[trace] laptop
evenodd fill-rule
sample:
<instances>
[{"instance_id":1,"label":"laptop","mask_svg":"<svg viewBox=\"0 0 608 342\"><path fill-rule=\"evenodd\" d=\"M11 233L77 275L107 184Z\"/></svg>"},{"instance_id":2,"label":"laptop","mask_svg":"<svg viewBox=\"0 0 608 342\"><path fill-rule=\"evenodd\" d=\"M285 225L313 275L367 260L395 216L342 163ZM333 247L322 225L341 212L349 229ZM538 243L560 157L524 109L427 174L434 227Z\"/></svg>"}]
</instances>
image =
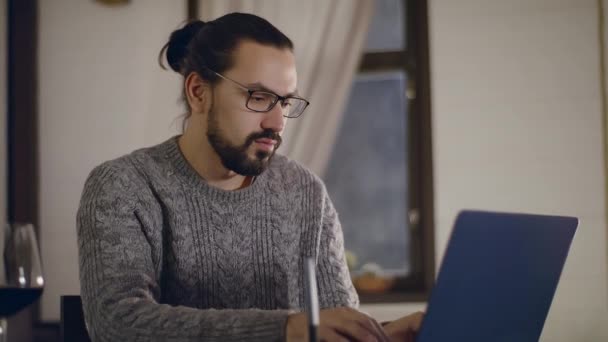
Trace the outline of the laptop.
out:
<instances>
[{"instance_id":1,"label":"laptop","mask_svg":"<svg viewBox=\"0 0 608 342\"><path fill-rule=\"evenodd\" d=\"M457 217L439 273L428 303L427 310L417 337L416 342L442 342L446 341L523 342L539 340L578 222L577 218L569 217L472 211L462 211Z\"/></svg>"}]
</instances>

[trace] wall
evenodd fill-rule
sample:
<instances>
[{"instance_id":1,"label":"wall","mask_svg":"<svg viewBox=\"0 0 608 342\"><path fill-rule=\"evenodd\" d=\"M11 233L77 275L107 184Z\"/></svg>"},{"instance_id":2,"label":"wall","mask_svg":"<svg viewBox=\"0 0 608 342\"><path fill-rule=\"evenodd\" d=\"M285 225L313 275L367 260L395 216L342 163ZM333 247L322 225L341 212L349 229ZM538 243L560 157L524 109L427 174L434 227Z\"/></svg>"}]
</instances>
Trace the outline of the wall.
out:
<instances>
[{"instance_id":1,"label":"wall","mask_svg":"<svg viewBox=\"0 0 608 342\"><path fill-rule=\"evenodd\" d=\"M185 1L135 0L124 6L106 6L94 1L63 0L59 1L39 1L40 34L39 66L40 88L40 203L41 243L47 283L42 301L42 320L59 320L59 295L64 294L78 294L79 288L75 219L79 199L86 176L95 165L138 148L160 142L178 131L171 123L184 110L178 103L181 81L177 74L160 70L157 61L158 52L170 34L186 17Z\"/></svg>"},{"instance_id":2,"label":"wall","mask_svg":"<svg viewBox=\"0 0 608 342\"><path fill-rule=\"evenodd\" d=\"M605 179L598 37L598 3L594 0L465 0L430 0L430 14L434 161L437 258L441 259L456 213L462 208L472 208L574 215L580 217L580 226L574 241L543 332L542 341L608 341L607 235L606 230ZM370 311L379 315L390 316L421 306L373 306Z\"/></svg>"}]
</instances>

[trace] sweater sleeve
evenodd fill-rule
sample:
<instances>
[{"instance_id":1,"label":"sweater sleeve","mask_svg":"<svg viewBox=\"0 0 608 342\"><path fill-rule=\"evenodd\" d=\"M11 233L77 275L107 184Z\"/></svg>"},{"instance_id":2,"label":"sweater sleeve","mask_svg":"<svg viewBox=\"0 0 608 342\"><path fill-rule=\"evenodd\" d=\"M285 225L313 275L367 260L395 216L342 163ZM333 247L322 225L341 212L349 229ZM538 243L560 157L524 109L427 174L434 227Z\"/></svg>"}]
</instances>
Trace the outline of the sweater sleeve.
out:
<instances>
[{"instance_id":1,"label":"sweater sleeve","mask_svg":"<svg viewBox=\"0 0 608 342\"><path fill-rule=\"evenodd\" d=\"M324 187L323 192L322 226L320 236L318 263L318 271L319 303L321 308L342 307L358 307L359 303L359 298L353 285L347 265L345 254L343 233L337 213Z\"/></svg>"},{"instance_id":2,"label":"sweater sleeve","mask_svg":"<svg viewBox=\"0 0 608 342\"><path fill-rule=\"evenodd\" d=\"M105 164L93 170L86 182L77 216L77 223L81 293L86 323L92 340L97 342L114 341L283 341L288 310L203 310L181 306L173 306L159 303L161 296L159 268L155 267L152 257L152 248L141 225L132 175L127 172Z\"/></svg>"}]
</instances>

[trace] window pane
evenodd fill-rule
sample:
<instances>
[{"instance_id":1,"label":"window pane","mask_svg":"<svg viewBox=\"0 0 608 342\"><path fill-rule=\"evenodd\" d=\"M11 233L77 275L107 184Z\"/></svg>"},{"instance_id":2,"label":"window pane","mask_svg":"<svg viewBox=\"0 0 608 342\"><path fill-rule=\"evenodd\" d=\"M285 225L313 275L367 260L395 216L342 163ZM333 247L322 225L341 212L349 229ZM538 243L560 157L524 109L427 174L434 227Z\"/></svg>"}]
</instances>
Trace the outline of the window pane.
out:
<instances>
[{"instance_id":1,"label":"window pane","mask_svg":"<svg viewBox=\"0 0 608 342\"><path fill-rule=\"evenodd\" d=\"M340 215L345 237L345 248L356 256L357 264L353 269L355 275L369 268L370 264L392 275L407 275L410 269L409 250L409 239L406 219L408 182L406 125L407 109L405 94L406 76L403 71L359 75L355 80L327 170L324 178L331 197Z\"/></svg>"},{"instance_id":2,"label":"window pane","mask_svg":"<svg viewBox=\"0 0 608 342\"><path fill-rule=\"evenodd\" d=\"M405 28L404 1L400 0L375 0L375 12L371 22L365 47L363 52L375 52L401 50L405 50Z\"/></svg>"}]
</instances>

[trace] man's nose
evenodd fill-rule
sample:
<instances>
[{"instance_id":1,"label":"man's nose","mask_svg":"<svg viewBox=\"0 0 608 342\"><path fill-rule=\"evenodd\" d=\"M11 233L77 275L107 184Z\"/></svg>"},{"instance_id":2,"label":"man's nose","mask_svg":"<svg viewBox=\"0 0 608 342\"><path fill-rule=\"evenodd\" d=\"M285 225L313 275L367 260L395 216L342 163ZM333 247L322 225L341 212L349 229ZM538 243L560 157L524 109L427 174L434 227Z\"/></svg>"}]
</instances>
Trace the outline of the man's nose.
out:
<instances>
[{"instance_id":1,"label":"man's nose","mask_svg":"<svg viewBox=\"0 0 608 342\"><path fill-rule=\"evenodd\" d=\"M285 122L286 118L283 116L284 112L284 108L281 105L280 100L269 112L265 113L265 116L261 124L261 129L270 129L276 132L282 132L285 126Z\"/></svg>"}]
</instances>

